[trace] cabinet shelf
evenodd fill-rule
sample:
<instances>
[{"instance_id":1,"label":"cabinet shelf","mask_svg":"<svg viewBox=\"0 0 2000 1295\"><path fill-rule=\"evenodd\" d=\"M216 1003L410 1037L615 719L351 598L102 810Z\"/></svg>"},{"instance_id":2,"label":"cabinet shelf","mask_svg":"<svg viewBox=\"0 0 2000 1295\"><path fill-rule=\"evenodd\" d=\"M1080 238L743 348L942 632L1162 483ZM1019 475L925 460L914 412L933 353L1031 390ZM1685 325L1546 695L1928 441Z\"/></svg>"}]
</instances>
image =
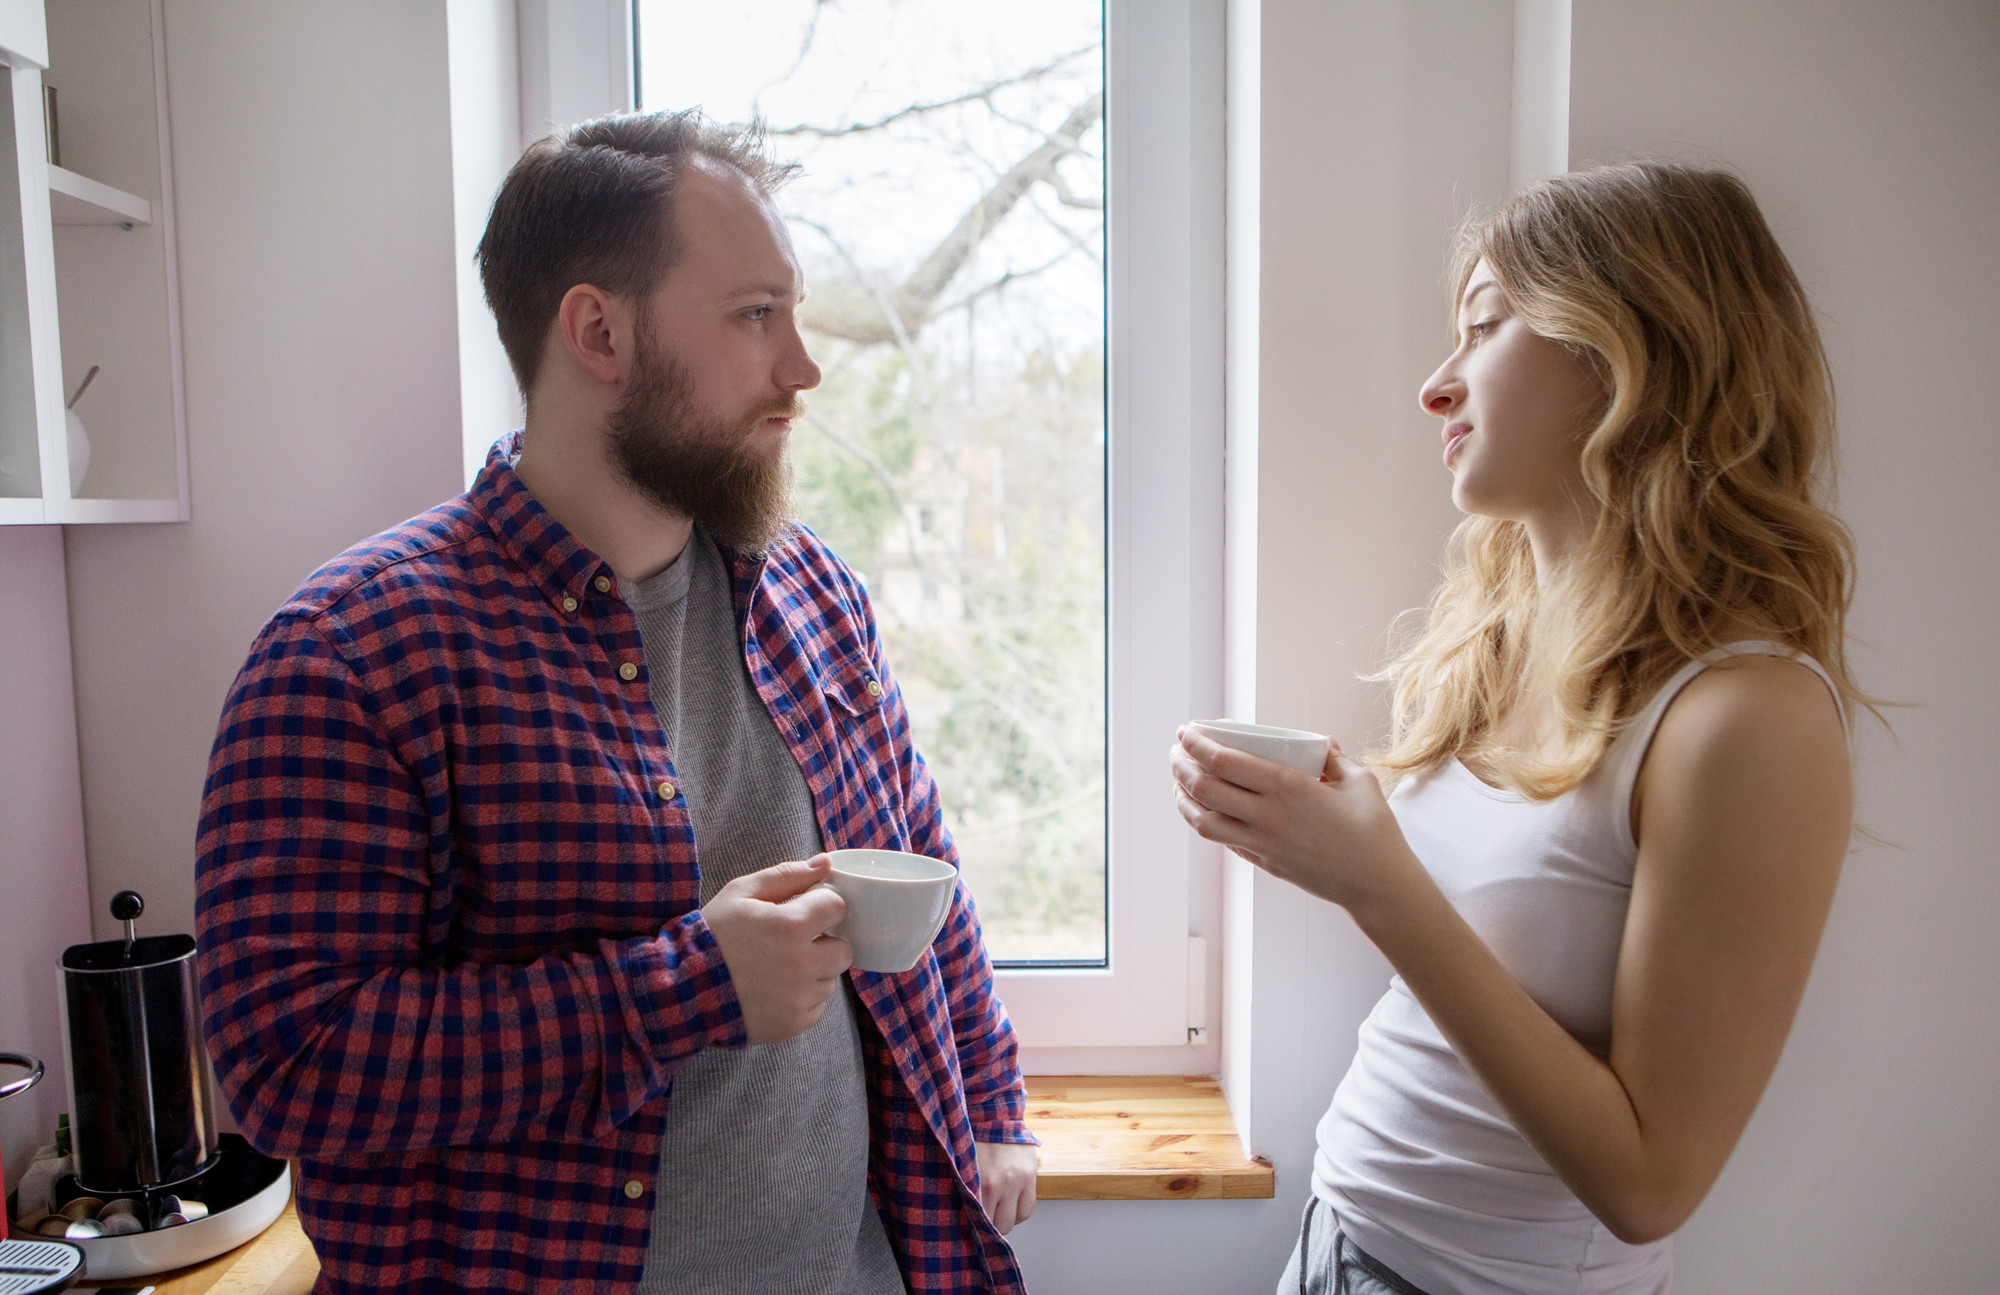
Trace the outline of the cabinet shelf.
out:
<instances>
[{"instance_id":1,"label":"cabinet shelf","mask_svg":"<svg viewBox=\"0 0 2000 1295\"><path fill-rule=\"evenodd\" d=\"M55 226L111 225L126 228L152 224L152 205L149 201L52 164L48 168L52 221Z\"/></svg>"},{"instance_id":2,"label":"cabinet shelf","mask_svg":"<svg viewBox=\"0 0 2000 1295\"><path fill-rule=\"evenodd\" d=\"M0 0L0 525L99 524L185 521L190 517L162 0ZM46 85L59 91L64 111L62 157L74 170L50 162L51 134L45 129ZM67 403L93 369L100 374L76 409Z\"/></svg>"}]
</instances>

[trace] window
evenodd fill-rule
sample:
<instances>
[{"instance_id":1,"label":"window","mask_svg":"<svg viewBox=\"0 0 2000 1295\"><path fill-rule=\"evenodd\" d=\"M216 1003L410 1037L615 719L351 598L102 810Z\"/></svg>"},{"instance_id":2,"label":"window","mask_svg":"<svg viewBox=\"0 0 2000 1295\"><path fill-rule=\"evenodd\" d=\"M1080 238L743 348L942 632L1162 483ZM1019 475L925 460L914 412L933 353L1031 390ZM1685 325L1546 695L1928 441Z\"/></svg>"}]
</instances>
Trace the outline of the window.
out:
<instances>
[{"instance_id":1,"label":"window","mask_svg":"<svg viewBox=\"0 0 2000 1295\"><path fill-rule=\"evenodd\" d=\"M1207 851L1173 814L1161 758L1180 720L1215 711L1219 692L1221 529L1221 3L1131 4L1041 0L985 8L935 0L766 0L718 9L684 0L636 0L634 49L640 107L703 109L726 121L762 116L778 154L803 161L808 173L780 195L810 286L808 339L827 374L796 443L801 512L867 580L926 756L937 773L1011 1011L1028 1046L1163 1045L1186 1040L1189 865Z\"/></svg>"},{"instance_id":2,"label":"window","mask_svg":"<svg viewBox=\"0 0 2000 1295\"><path fill-rule=\"evenodd\" d=\"M915 738L935 774L994 958L1006 965L1105 965L1106 822L1103 51L1101 9L1071 0L988 6L897 0L779 0L717 8L700 0L639 0L636 19L641 108L702 108L712 119L766 122L774 154L803 163L804 173L777 195L810 287L803 323L825 375L795 446L798 512L864 578L908 704Z\"/></svg>"}]
</instances>

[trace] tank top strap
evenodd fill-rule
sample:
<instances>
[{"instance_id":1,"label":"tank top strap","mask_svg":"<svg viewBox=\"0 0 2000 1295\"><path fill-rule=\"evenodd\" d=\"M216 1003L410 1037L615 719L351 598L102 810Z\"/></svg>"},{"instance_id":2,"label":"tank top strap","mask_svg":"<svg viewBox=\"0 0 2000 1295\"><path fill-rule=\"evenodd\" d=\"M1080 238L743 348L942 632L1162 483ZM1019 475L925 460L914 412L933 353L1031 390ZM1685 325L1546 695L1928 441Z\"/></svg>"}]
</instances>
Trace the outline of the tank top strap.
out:
<instances>
[{"instance_id":1,"label":"tank top strap","mask_svg":"<svg viewBox=\"0 0 2000 1295\"><path fill-rule=\"evenodd\" d=\"M1618 840L1628 857L1636 857L1637 844L1631 833L1630 807L1632 794L1644 758L1668 707L1682 690L1711 665L1738 655L1769 655L1797 661L1818 674L1831 693L1844 728L1847 716L1839 691L1827 670L1809 655L1774 641L1748 640L1724 644L1687 663L1668 679L1622 731L1604 756L1599 794L1608 794Z\"/></svg>"},{"instance_id":2,"label":"tank top strap","mask_svg":"<svg viewBox=\"0 0 2000 1295\"><path fill-rule=\"evenodd\" d=\"M1711 664L1735 655L1769 655L1796 661L1813 671L1828 687L1844 729L1848 718L1840 689L1824 666L1811 656L1801 651L1773 641L1750 640L1731 643L1715 649L1702 658L1703 664Z\"/></svg>"}]
</instances>

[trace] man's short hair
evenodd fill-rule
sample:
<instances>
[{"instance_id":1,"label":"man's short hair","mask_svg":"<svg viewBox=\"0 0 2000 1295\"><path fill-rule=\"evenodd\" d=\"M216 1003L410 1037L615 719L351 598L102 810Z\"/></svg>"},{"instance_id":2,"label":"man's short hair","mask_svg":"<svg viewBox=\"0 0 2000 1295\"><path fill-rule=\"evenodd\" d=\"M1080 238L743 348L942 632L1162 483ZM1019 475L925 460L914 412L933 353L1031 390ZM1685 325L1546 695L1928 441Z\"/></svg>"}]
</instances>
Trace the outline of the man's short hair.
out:
<instances>
[{"instance_id":1,"label":"man's short hair","mask_svg":"<svg viewBox=\"0 0 2000 1295\"><path fill-rule=\"evenodd\" d=\"M762 128L716 125L694 110L611 115L571 126L530 146L512 168L495 199L477 254L486 301L496 317L499 335L524 396L532 390L547 333L565 293L585 282L615 296L642 297L671 269L677 255L673 213L678 180L688 164L700 158L732 169L767 196L798 172L798 164L773 162L765 155Z\"/></svg>"}]
</instances>

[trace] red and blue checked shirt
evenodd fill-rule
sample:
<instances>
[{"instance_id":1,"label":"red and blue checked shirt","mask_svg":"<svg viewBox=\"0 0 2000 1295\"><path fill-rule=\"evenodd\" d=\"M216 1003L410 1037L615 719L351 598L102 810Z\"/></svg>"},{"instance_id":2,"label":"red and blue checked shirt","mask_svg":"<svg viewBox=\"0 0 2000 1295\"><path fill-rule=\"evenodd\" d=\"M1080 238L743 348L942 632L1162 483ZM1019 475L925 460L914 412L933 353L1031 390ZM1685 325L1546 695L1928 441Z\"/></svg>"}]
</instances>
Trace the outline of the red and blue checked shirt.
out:
<instances>
[{"instance_id":1,"label":"red and blue checked shirt","mask_svg":"<svg viewBox=\"0 0 2000 1295\"><path fill-rule=\"evenodd\" d=\"M639 630L609 568L540 507L508 464L516 438L504 438L469 493L344 553L309 579L263 629L230 693L213 750L200 824L197 915L200 975L210 1051L239 1126L262 1152L303 1159L297 1207L323 1263L322 1290L615 1291L638 1281L646 1252L665 1111L676 1070L703 1048L747 1042L729 971L698 909L698 851L664 734L651 705ZM870 1187L913 1292L1024 1292L1018 1265L980 1205L974 1141L1030 1143L1016 1046L964 886L929 956L905 975L854 972L871 1128ZM955 860L934 784L916 752L860 583L812 534L800 531L761 560L732 555L735 601L751 677L810 785L827 848L883 847Z\"/></svg>"}]
</instances>

